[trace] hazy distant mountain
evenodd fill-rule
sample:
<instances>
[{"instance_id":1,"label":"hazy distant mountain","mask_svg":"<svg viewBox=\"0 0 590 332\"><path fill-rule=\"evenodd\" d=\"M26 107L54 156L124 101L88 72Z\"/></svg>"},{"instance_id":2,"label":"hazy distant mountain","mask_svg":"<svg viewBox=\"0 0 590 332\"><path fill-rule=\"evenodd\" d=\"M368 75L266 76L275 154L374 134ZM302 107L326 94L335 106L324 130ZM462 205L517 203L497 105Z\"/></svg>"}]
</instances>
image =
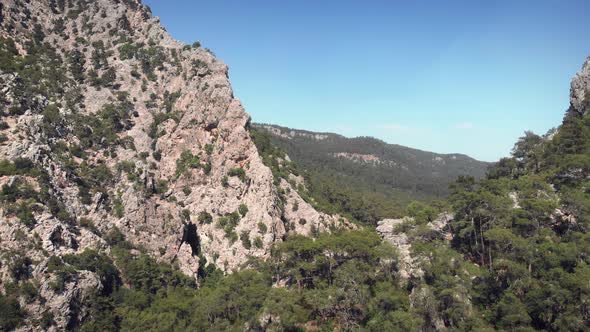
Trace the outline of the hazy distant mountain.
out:
<instances>
[{"instance_id":1,"label":"hazy distant mountain","mask_svg":"<svg viewBox=\"0 0 590 332\"><path fill-rule=\"evenodd\" d=\"M449 193L448 187L462 174L479 178L483 177L490 163L479 161L462 154L439 154L411 148L395 144L389 144L371 137L348 138L334 133L319 133L266 124L254 124L253 128L262 129L271 134L273 142L287 152L291 159L310 171L347 179L347 183L359 185L369 190L380 192L387 192L393 190L400 190L413 196L425 198L444 197Z\"/></svg>"}]
</instances>

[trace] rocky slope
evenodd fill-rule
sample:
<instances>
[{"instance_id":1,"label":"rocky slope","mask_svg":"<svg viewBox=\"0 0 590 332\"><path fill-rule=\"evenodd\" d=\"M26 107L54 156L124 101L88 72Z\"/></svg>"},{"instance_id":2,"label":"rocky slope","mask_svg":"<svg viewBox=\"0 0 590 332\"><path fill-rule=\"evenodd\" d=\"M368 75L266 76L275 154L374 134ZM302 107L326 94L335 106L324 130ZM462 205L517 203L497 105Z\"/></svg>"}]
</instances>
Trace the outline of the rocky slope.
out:
<instances>
[{"instance_id":1,"label":"rocky slope","mask_svg":"<svg viewBox=\"0 0 590 332\"><path fill-rule=\"evenodd\" d=\"M0 289L19 282L23 275L39 287L41 298L29 303L21 300L31 314L28 327L49 309L59 330L84 319L84 298L101 286L101 281L90 271L79 272L58 291L52 286L59 277L48 268L52 259L68 254L77 254L89 248L108 253L114 236L120 233L135 246L160 260L175 264L186 274L194 277L204 261L226 271L239 268L250 256L267 257L272 244L283 239L290 231L304 234L341 225L341 218L319 213L303 200L289 182L273 183L273 173L263 163L249 135L249 117L233 94L228 77L228 67L199 44L185 45L171 38L148 9L137 0L39 0L33 1L3 0L0 6L0 104L1 108L0 181L2 185L0 232Z\"/></svg>"},{"instance_id":2,"label":"rocky slope","mask_svg":"<svg viewBox=\"0 0 590 332\"><path fill-rule=\"evenodd\" d=\"M580 71L576 74L572 80L571 84L570 93L570 107L568 113L576 112L581 115L586 114L590 101L588 100L590 87L590 57L586 59L586 60Z\"/></svg>"}]
</instances>

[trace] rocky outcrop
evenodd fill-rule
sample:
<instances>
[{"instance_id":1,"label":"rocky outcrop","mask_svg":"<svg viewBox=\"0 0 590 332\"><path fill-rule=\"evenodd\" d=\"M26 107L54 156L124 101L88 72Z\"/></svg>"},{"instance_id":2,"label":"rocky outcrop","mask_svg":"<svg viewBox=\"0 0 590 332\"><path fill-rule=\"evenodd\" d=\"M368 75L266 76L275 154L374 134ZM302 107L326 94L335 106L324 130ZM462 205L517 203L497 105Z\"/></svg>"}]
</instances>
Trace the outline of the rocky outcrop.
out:
<instances>
[{"instance_id":1,"label":"rocky outcrop","mask_svg":"<svg viewBox=\"0 0 590 332\"><path fill-rule=\"evenodd\" d=\"M254 124L258 128L263 129L277 136L287 139L292 139L298 137L303 137L312 139L317 141L321 141L326 139L330 137L330 136L335 134L323 133L317 133L308 131L300 130L293 130L286 128L273 125L261 124Z\"/></svg>"},{"instance_id":2,"label":"rocky outcrop","mask_svg":"<svg viewBox=\"0 0 590 332\"><path fill-rule=\"evenodd\" d=\"M399 268L398 275L403 283L412 278L423 278L423 272L420 266L420 261L421 257L416 257L412 255L411 247L412 245L412 236L411 231L416 227L414 219L409 217L405 217L400 219L386 219L379 221L376 229L383 239L398 249L399 257ZM431 237L440 239L451 240L452 236L447 226L449 222L453 220L453 215L448 213L441 213L436 219L426 224L427 228L432 231Z\"/></svg>"},{"instance_id":3,"label":"rocky outcrop","mask_svg":"<svg viewBox=\"0 0 590 332\"><path fill-rule=\"evenodd\" d=\"M588 98L589 94L590 80L590 58L588 58L582 67L582 69L576 74L572 80L570 90L570 112L575 112L583 116L587 111L589 103Z\"/></svg>"},{"instance_id":4,"label":"rocky outcrop","mask_svg":"<svg viewBox=\"0 0 590 332\"><path fill-rule=\"evenodd\" d=\"M18 197L0 206L1 276L0 289L15 280L9 260L15 255L27 259L26 270L38 285L44 302L23 303L31 313L31 320L39 320L46 309L52 312L57 329L62 329L84 318L84 309L68 310L83 302L89 291L102 287L93 272L85 271L58 292L47 286L58 277L46 268L51 258L80 253L89 248L108 253L110 248L103 236L116 228L133 244L159 260L177 265L186 274L195 277L202 259L227 272L237 269L251 257L268 257L271 246L292 232L305 234L333 229L346 223L341 218L320 213L302 199L288 181L275 186L271 170L263 164L249 133L250 118L234 95L228 77L228 67L200 44L189 46L174 40L151 14L150 10L137 0L55 1L31 1L5 0L1 8L0 48L4 61L0 68L2 119L0 158L4 163L28 159L39 173L27 179L18 174L20 170L0 173L0 183L9 188L27 187L29 198ZM10 187L16 180L24 183ZM285 198L278 192L288 192Z\"/></svg>"}]
</instances>

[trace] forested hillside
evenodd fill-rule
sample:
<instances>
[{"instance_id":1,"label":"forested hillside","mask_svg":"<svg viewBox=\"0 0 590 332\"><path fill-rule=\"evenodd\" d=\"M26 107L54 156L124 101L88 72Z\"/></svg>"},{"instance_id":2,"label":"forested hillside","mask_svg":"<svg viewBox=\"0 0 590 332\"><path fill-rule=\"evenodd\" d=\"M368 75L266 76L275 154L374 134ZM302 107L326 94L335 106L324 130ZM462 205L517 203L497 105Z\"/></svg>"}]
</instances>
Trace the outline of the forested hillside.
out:
<instances>
[{"instance_id":1,"label":"forested hillside","mask_svg":"<svg viewBox=\"0 0 590 332\"><path fill-rule=\"evenodd\" d=\"M298 164L310 187L310 191L321 201L328 201L355 215L356 219L372 223L387 217L398 217L404 214L406 205L415 200L432 202L445 199L450 194L449 185L461 176L483 177L490 163L481 162L461 154L438 154L387 143L371 137L348 138L333 133L319 133L264 124L253 124L255 142L259 145L264 140L268 140L287 154L290 159Z\"/></svg>"}]
</instances>

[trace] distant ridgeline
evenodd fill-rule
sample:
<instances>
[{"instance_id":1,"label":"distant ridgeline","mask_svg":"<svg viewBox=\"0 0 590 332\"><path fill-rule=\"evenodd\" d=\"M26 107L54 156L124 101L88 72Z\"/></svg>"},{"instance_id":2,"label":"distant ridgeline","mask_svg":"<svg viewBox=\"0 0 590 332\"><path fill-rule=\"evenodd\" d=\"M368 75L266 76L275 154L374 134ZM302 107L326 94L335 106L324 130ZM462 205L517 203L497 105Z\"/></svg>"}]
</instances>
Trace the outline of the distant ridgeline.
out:
<instances>
[{"instance_id":1,"label":"distant ridgeline","mask_svg":"<svg viewBox=\"0 0 590 332\"><path fill-rule=\"evenodd\" d=\"M403 214L403 207L413 200L425 200L444 199L450 194L449 187L459 176L471 176L475 178L482 178L490 164L459 154L438 154L387 143L371 137L348 138L334 133L319 133L293 129L267 124L253 124L253 130L268 135L272 143L284 150L290 158L306 171L313 191L333 202L339 199L337 192L348 191L358 195L361 205L367 205L370 200L372 205L368 209L376 214L368 219L397 216Z\"/></svg>"}]
</instances>

